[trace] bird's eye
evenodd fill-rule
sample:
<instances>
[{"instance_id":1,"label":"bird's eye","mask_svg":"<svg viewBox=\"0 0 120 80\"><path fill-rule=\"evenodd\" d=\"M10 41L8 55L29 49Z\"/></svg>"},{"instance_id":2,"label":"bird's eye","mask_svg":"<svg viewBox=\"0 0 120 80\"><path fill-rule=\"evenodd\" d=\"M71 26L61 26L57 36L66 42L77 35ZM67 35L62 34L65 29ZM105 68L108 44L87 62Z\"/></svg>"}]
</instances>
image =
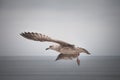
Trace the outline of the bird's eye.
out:
<instances>
[{"instance_id":1,"label":"bird's eye","mask_svg":"<svg viewBox=\"0 0 120 80\"><path fill-rule=\"evenodd\" d=\"M51 48L53 46L48 46Z\"/></svg>"}]
</instances>

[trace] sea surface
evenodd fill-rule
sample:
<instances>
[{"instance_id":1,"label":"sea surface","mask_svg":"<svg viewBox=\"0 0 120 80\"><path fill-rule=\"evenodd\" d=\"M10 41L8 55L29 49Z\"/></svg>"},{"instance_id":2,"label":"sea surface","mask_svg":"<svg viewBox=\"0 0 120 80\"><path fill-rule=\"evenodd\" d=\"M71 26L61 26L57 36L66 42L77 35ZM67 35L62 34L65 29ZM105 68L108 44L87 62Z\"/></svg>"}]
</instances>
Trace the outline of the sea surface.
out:
<instances>
[{"instance_id":1,"label":"sea surface","mask_svg":"<svg viewBox=\"0 0 120 80\"><path fill-rule=\"evenodd\" d=\"M78 66L76 62L76 59L72 60L63 60L55 61L56 57L57 56L2 56L4 57L0 57L0 80L120 80L120 57L118 56L80 56L80 65Z\"/></svg>"}]
</instances>

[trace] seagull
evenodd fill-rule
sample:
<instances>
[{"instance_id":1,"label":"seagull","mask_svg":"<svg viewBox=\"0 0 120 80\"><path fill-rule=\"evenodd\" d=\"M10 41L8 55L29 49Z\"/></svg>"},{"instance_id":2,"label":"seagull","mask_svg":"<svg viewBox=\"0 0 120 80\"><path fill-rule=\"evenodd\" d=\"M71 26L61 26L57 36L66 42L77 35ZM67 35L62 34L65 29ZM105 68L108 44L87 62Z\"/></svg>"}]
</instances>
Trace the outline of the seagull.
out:
<instances>
[{"instance_id":1,"label":"seagull","mask_svg":"<svg viewBox=\"0 0 120 80\"><path fill-rule=\"evenodd\" d=\"M46 50L53 50L58 52L61 54L57 57L60 57L62 55L63 56L67 56L71 58L70 56L73 55L71 56L75 57L80 55L80 53L85 53L90 55L90 53L85 49L80 47L76 47L76 46L67 42L65 42L61 40L54 39L45 35L41 34L42 33L28 32L22 32L20 35L27 39L36 41L45 42L49 42L58 43L54 45L50 45L47 49L46 47ZM77 63L79 64L80 61L77 57ZM57 58L56 60L58 60ZM74 56L75 55L77 56Z\"/></svg>"}]
</instances>

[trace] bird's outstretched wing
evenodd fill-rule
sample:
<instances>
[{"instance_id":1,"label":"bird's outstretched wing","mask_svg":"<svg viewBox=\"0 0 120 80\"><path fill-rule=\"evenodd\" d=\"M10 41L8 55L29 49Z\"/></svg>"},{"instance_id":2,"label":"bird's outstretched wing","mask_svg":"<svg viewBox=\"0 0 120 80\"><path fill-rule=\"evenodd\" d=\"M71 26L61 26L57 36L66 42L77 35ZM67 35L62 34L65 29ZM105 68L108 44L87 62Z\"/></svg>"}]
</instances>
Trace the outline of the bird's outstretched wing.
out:
<instances>
[{"instance_id":1,"label":"bird's outstretched wing","mask_svg":"<svg viewBox=\"0 0 120 80\"><path fill-rule=\"evenodd\" d=\"M58 55L56 59L56 61L61 59L70 60L71 60L78 57L80 55L76 54L62 54L62 53Z\"/></svg>"},{"instance_id":2,"label":"bird's outstretched wing","mask_svg":"<svg viewBox=\"0 0 120 80\"><path fill-rule=\"evenodd\" d=\"M61 45L61 46L65 46L74 47L74 45L68 43L60 40L53 39L47 36L40 33L28 32L26 32L19 34L25 38L36 41L46 42L45 41L57 43Z\"/></svg>"}]
</instances>

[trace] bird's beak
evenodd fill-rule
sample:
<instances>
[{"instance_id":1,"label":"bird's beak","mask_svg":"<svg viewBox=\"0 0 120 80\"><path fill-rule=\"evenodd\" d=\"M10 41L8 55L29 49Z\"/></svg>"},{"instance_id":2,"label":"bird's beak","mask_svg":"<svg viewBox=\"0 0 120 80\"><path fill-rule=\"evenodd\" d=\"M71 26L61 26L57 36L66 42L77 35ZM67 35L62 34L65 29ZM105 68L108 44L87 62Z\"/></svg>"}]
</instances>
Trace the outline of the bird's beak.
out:
<instances>
[{"instance_id":1,"label":"bird's beak","mask_svg":"<svg viewBox=\"0 0 120 80\"><path fill-rule=\"evenodd\" d=\"M88 52L87 54L90 55L92 54Z\"/></svg>"},{"instance_id":2,"label":"bird's beak","mask_svg":"<svg viewBox=\"0 0 120 80\"><path fill-rule=\"evenodd\" d=\"M46 48L47 51L49 48Z\"/></svg>"}]
</instances>

